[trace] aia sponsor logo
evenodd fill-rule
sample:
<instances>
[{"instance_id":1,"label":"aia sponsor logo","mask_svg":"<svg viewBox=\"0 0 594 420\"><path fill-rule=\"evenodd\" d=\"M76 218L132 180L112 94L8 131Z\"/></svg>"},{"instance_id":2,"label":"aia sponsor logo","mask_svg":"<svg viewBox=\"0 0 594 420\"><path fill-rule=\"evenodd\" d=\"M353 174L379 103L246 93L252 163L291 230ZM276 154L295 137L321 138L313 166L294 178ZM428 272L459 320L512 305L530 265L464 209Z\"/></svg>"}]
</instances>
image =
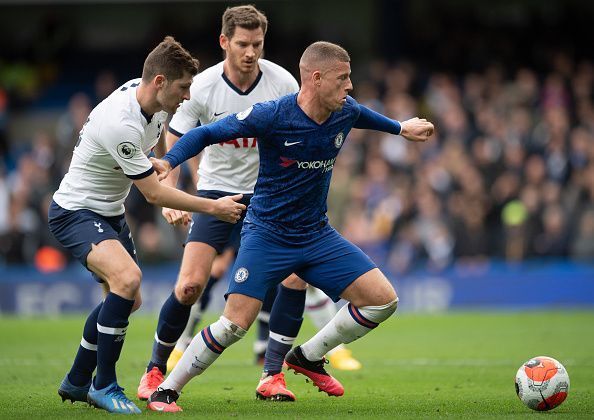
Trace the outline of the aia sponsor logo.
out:
<instances>
[{"instance_id":1,"label":"aia sponsor logo","mask_svg":"<svg viewBox=\"0 0 594 420\"><path fill-rule=\"evenodd\" d=\"M230 140L223 142L221 142L217 143L221 146L228 145L232 145L236 148L252 148L257 147L257 138L238 138L236 139Z\"/></svg>"}]
</instances>

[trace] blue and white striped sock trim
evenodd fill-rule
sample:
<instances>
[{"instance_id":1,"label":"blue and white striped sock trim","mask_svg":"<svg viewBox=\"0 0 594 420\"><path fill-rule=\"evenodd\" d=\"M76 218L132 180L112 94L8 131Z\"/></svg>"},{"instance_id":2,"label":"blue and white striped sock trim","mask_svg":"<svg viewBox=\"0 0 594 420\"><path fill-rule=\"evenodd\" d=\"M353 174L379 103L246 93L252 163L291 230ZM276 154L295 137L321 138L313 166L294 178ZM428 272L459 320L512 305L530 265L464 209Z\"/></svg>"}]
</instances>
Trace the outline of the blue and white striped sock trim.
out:
<instances>
[{"instance_id":1,"label":"blue and white striped sock trim","mask_svg":"<svg viewBox=\"0 0 594 420\"><path fill-rule=\"evenodd\" d=\"M154 338L157 343L166 347L173 347L176 345L177 341L173 342L165 342L159 339L157 332L155 332L155 334Z\"/></svg>"},{"instance_id":2,"label":"blue and white striped sock trim","mask_svg":"<svg viewBox=\"0 0 594 420\"><path fill-rule=\"evenodd\" d=\"M353 320L362 326L367 328L372 329L376 328L379 324L368 319L364 316L359 309L350 303L348 303L348 310Z\"/></svg>"},{"instance_id":3,"label":"blue and white striped sock trim","mask_svg":"<svg viewBox=\"0 0 594 420\"><path fill-rule=\"evenodd\" d=\"M122 327L109 327L103 326L98 323L97 324L97 328L98 332L105 334L114 335L125 335L127 331L128 326Z\"/></svg>"},{"instance_id":4,"label":"blue and white striped sock trim","mask_svg":"<svg viewBox=\"0 0 594 420\"><path fill-rule=\"evenodd\" d=\"M296 337L289 337L279 334L270 331L269 335L269 339L271 339L277 342L288 345L293 345L296 339Z\"/></svg>"},{"instance_id":5,"label":"blue and white striped sock trim","mask_svg":"<svg viewBox=\"0 0 594 420\"><path fill-rule=\"evenodd\" d=\"M213 336L209 325L201 331L201 335L204 342L208 349L217 354L221 354L226 348L220 344Z\"/></svg>"},{"instance_id":6,"label":"blue and white striped sock trim","mask_svg":"<svg viewBox=\"0 0 594 420\"><path fill-rule=\"evenodd\" d=\"M97 344L93 344L88 342L83 336L80 343L80 344L82 347L88 350L93 351L97 351Z\"/></svg>"}]
</instances>

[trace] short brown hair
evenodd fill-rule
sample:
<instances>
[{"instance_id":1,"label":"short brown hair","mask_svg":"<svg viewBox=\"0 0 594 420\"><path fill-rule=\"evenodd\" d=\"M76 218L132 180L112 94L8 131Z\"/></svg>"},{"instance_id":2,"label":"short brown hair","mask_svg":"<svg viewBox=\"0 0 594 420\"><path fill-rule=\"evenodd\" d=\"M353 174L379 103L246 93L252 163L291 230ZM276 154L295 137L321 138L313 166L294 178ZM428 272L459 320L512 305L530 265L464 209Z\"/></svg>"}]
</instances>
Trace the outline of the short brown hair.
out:
<instances>
[{"instance_id":1,"label":"short brown hair","mask_svg":"<svg viewBox=\"0 0 594 420\"><path fill-rule=\"evenodd\" d=\"M342 62L350 62L350 57L347 51L342 47L336 44L324 41L317 41L307 47L302 55L300 62L307 65L308 64L324 62L336 60Z\"/></svg>"},{"instance_id":2,"label":"short brown hair","mask_svg":"<svg viewBox=\"0 0 594 420\"><path fill-rule=\"evenodd\" d=\"M227 8L222 17L222 26L221 33L228 38L232 38L236 27L239 27L250 30L261 28L264 34L266 34L268 23L266 16L252 5L244 5Z\"/></svg>"},{"instance_id":3,"label":"short brown hair","mask_svg":"<svg viewBox=\"0 0 594 420\"><path fill-rule=\"evenodd\" d=\"M182 78L185 71L193 76L198 73L199 65L199 61L195 58L185 49L171 36L166 36L162 42L149 53L144 63L142 75L142 80L147 83L157 75L161 74L165 76L167 80L172 81Z\"/></svg>"}]
</instances>

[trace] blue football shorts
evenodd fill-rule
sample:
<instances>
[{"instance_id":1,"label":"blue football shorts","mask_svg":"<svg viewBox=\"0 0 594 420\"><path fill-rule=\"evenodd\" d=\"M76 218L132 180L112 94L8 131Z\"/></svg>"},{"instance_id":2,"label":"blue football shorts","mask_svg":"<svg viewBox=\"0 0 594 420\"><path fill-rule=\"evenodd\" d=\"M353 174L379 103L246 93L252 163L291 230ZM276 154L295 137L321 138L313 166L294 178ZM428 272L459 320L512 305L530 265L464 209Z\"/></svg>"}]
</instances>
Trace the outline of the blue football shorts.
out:
<instances>
[{"instance_id":1,"label":"blue football shorts","mask_svg":"<svg viewBox=\"0 0 594 420\"><path fill-rule=\"evenodd\" d=\"M191 242L198 242L205 243L211 246L220 254L227 248L231 247L236 250L239 249L240 235L244 218L246 212L244 211L240 220L235 224L230 223L220 220L214 216L198 212L193 213L192 220L186 243ZM200 197L215 199L225 196L236 195L236 193L232 193L212 190L199 190L197 194ZM248 206L253 194L244 194L241 203Z\"/></svg>"},{"instance_id":2,"label":"blue football shorts","mask_svg":"<svg viewBox=\"0 0 594 420\"><path fill-rule=\"evenodd\" d=\"M108 239L118 239L134 261L138 264L135 247L130 230L123 215L109 217L103 216L90 210L84 209L71 211L61 207L52 200L48 213L48 225L51 232L54 236L81 264L87 268L87 257L92 248L92 244L97 244ZM98 276L91 272L96 281L103 282Z\"/></svg>"},{"instance_id":3,"label":"blue football shorts","mask_svg":"<svg viewBox=\"0 0 594 420\"><path fill-rule=\"evenodd\" d=\"M227 295L237 293L263 300L269 288L274 287L293 272L308 283L320 289L336 302L344 290L360 276L377 267L369 257L359 248L342 237L336 230L329 226L322 231L316 240L306 244L292 244L265 229L249 223L244 225L241 236L241 246L233 268Z\"/></svg>"}]
</instances>

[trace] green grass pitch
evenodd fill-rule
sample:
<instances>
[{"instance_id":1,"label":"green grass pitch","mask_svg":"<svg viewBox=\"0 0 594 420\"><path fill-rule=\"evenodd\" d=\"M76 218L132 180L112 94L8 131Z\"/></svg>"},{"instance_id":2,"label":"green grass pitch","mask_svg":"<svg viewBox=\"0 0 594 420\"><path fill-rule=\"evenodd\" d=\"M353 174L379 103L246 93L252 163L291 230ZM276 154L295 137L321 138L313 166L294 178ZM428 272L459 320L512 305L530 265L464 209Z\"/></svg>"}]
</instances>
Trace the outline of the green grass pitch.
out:
<instances>
[{"instance_id":1,"label":"green grass pitch","mask_svg":"<svg viewBox=\"0 0 594 420\"><path fill-rule=\"evenodd\" d=\"M256 401L254 392L261 370L252 364L253 330L243 341L228 349L206 373L192 380L184 390L179 401L185 412L169 416L212 419L223 418L293 419L368 418L534 418L538 416L568 418L594 418L594 311L556 311L552 312L461 312L438 315L403 314L393 317L360 341L349 346L365 366L358 372L331 371L345 386L345 396L333 399L305 382L303 376L287 375L288 386L298 397L295 403ZM62 403L56 392L62 377L69 368L80 339L84 316L62 318L19 319L0 316L0 419L27 418L90 418L108 416L104 411L93 409L82 403ZM556 358L564 364L570 374L571 386L568 398L563 405L548 413L533 413L517 399L514 389L514 374L523 362L536 355L546 355ZM119 382L134 401L138 382L150 354L155 318L147 315L133 315L118 369ZM307 320L297 342L301 343L315 331ZM144 416L168 415L146 411L144 402L139 404Z\"/></svg>"}]
</instances>

